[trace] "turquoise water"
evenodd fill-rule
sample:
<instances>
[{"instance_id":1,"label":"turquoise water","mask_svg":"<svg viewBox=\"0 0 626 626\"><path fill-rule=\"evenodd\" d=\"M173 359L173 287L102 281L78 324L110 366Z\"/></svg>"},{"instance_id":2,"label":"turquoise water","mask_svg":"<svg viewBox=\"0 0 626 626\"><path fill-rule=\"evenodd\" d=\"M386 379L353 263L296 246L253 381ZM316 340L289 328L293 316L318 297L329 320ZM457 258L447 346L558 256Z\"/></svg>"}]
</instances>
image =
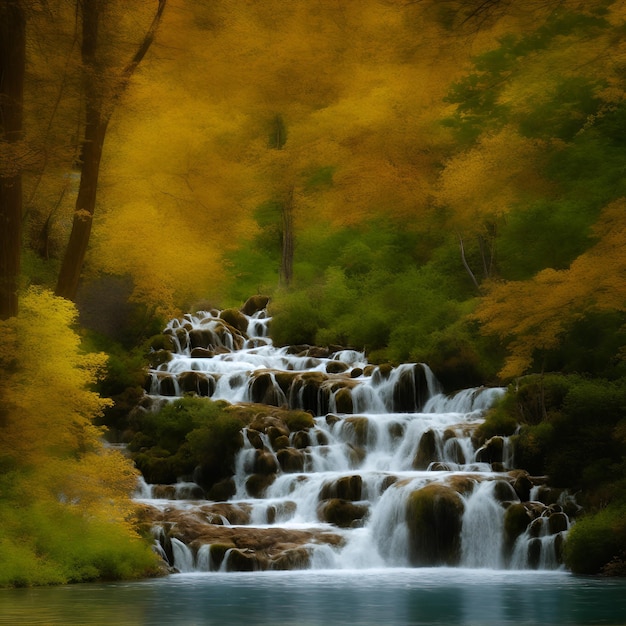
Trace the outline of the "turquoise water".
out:
<instances>
[{"instance_id":1,"label":"turquoise water","mask_svg":"<svg viewBox=\"0 0 626 626\"><path fill-rule=\"evenodd\" d=\"M500 625L540 625L626 624L626 580L579 578L563 572L481 570L436 568L432 569L396 569L353 571L302 571L292 572L171 575L166 578L128 583L91 584L33 589L0 590L0 624L40 624L133 626L138 625L202 625L325 626L344 624L353 626Z\"/></svg>"}]
</instances>

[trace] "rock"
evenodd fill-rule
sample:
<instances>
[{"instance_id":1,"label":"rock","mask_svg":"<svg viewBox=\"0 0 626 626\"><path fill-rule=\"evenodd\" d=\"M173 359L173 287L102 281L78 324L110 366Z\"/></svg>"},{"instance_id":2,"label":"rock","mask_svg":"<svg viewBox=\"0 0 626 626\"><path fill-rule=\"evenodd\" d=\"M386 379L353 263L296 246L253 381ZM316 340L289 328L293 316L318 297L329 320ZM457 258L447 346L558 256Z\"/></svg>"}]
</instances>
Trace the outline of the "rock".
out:
<instances>
[{"instance_id":1,"label":"rock","mask_svg":"<svg viewBox=\"0 0 626 626\"><path fill-rule=\"evenodd\" d=\"M429 429L423 433L420 439L417 450L414 457L412 467L416 470L426 470L432 461L437 460L437 435L433 430Z\"/></svg>"},{"instance_id":2,"label":"rock","mask_svg":"<svg viewBox=\"0 0 626 626\"><path fill-rule=\"evenodd\" d=\"M503 461L504 439L500 436L493 436L476 452L476 461L482 463L502 463Z\"/></svg>"},{"instance_id":3,"label":"rock","mask_svg":"<svg viewBox=\"0 0 626 626\"><path fill-rule=\"evenodd\" d=\"M293 447L300 449L304 449L311 445L311 439L309 433L305 431L299 431L294 434L293 441Z\"/></svg>"},{"instance_id":4,"label":"rock","mask_svg":"<svg viewBox=\"0 0 626 626\"><path fill-rule=\"evenodd\" d=\"M302 472L304 468L304 464L305 458L303 453L299 450L290 447L279 450L276 456L283 472L288 473Z\"/></svg>"},{"instance_id":5,"label":"rock","mask_svg":"<svg viewBox=\"0 0 626 626\"><path fill-rule=\"evenodd\" d=\"M410 563L415 566L457 565L460 558L460 536L464 506L458 493L446 485L436 483L432 483L409 494L406 511L406 519L409 530L408 555Z\"/></svg>"},{"instance_id":6,"label":"rock","mask_svg":"<svg viewBox=\"0 0 626 626\"><path fill-rule=\"evenodd\" d=\"M337 374L345 372L349 367L347 364L340 361L333 360L328 362L325 369L327 373L332 374Z\"/></svg>"},{"instance_id":7,"label":"rock","mask_svg":"<svg viewBox=\"0 0 626 626\"><path fill-rule=\"evenodd\" d=\"M358 367L354 367L350 372L350 377L353 378L358 378L364 374L363 369Z\"/></svg>"},{"instance_id":8,"label":"rock","mask_svg":"<svg viewBox=\"0 0 626 626\"><path fill-rule=\"evenodd\" d=\"M267 560L260 555L257 555L253 550L233 548L226 553L224 558L225 562L225 570L229 572L244 572L259 571L267 569Z\"/></svg>"},{"instance_id":9,"label":"rock","mask_svg":"<svg viewBox=\"0 0 626 626\"><path fill-rule=\"evenodd\" d=\"M273 483L276 477L276 474L262 475L264 474L252 474L246 481L246 490L249 495L254 498L260 498L264 497L266 489Z\"/></svg>"},{"instance_id":10,"label":"rock","mask_svg":"<svg viewBox=\"0 0 626 626\"><path fill-rule=\"evenodd\" d=\"M424 367L420 364L415 364L410 368L406 368L402 370L397 381L394 386L393 393L393 412L410 412L422 410L428 398L428 385L425 374Z\"/></svg>"},{"instance_id":11,"label":"rock","mask_svg":"<svg viewBox=\"0 0 626 626\"><path fill-rule=\"evenodd\" d=\"M277 436L272 443L273 450L277 452L286 448L290 448L290 442L288 437L284 435Z\"/></svg>"},{"instance_id":12,"label":"rock","mask_svg":"<svg viewBox=\"0 0 626 626\"><path fill-rule=\"evenodd\" d=\"M323 501L318 507L318 516L321 520L335 525L342 528L348 528L357 526L362 520L368 512L368 506L364 504L358 504L337 498Z\"/></svg>"},{"instance_id":13,"label":"rock","mask_svg":"<svg viewBox=\"0 0 626 626\"><path fill-rule=\"evenodd\" d=\"M533 486L533 484L527 472L523 470L515 470L508 473L513 479L512 485L521 501L524 502L530 500L530 492Z\"/></svg>"},{"instance_id":14,"label":"rock","mask_svg":"<svg viewBox=\"0 0 626 626\"><path fill-rule=\"evenodd\" d=\"M351 390L346 388L341 388L335 395L335 401L336 409L339 413L343 413L350 414L354 412L352 396Z\"/></svg>"},{"instance_id":15,"label":"rock","mask_svg":"<svg viewBox=\"0 0 626 626\"><path fill-rule=\"evenodd\" d=\"M193 358L211 358L215 356L215 351L200 347L196 347L190 350L190 356Z\"/></svg>"},{"instance_id":16,"label":"rock","mask_svg":"<svg viewBox=\"0 0 626 626\"><path fill-rule=\"evenodd\" d=\"M266 475L275 474L279 468L278 462L274 454L266 450L256 450L253 468L254 473Z\"/></svg>"},{"instance_id":17,"label":"rock","mask_svg":"<svg viewBox=\"0 0 626 626\"><path fill-rule=\"evenodd\" d=\"M310 555L308 549L304 547L298 547L283 551L281 554L271 561L270 565L270 569L275 570L284 570L307 569L310 567Z\"/></svg>"},{"instance_id":18,"label":"rock","mask_svg":"<svg viewBox=\"0 0 626 626\"><path fill-rule=\"evenodd\" d=\"M208 489L207 494L208 498L215 501L225 501L233 497L236 492L236 487L233 478L228 478L216 483Z\"/></svg>"},{"instance_id":19,"label":"rock","mask_svg":"<svg viewBox=\"0 0 626 626\"><path fill-rule=\"evenodd\" d=\"M268 296L259 295L255 295L248 298L242 307L241 312L246 315L251 316L257 312L262 310L266 308L268 304L270 299Z\"/></svg>"},{"instance_id":20,"label":"rock","mask_svg":"<svg viewBox=\"0 0 626 626\"><path fill-rule=\"evenodd\" d=\"M569 521L565 513L559 512L555 512L550 515L548 519L549 526L549 530L550 534L555 534L567 530L569 525Z\"/></svg>"},{"instance_id":21,"label":"rock","mask_svg":"<svg viewBox=\"0 0 626 626\"><path fill-rule=\"evenodd\" d=\"M512 549L518 536L524 533L532 518L523 503L514 503L506 509L504 517L504 544L505 550L508 554Z\"/></svg>"},{"instance_id":22,"label":"rock","mask_svg":"<svg viewBox=\"0 0 626 626\"><path fill-rule=\"evenodd\" d=\"M363 446L367 443L369 428L369 419L365 417L355 416L344 418L342 426L344 434L349 436L350 442L356 446Z\"/></svg>"},{"instance_id":23,"label":"rock","mask_svg":"<svg viewBox=\"0 0 626 626\"><path fill-rule=\"evenodd\" d=\"M518 496L514 489L511 485L507 480L496 480L494 486L494 496L499 502L512 501L518 501Z\"/></svg>"},{"instance_id":24,"label":"rock","mask_svg":"<svg viewBox=\"0 0 626 626\"><path fill-rule=\"evenodd\" d=\"M202 373L194 371L187 371L180 374L178 378L179 387L183 393L195 393L201 396L211 396L215 390L215 381L212 377L208 377Z\"/></svg>"},{"instance_id":25,"label":"rock","mask_svg":"<svg viewBox=\"0 0 626 626\"><path fill-rule=\"evenodd\" d=\"M336 480L324 484L320 492L319 499L324 500L337 498L350 501L358 501L362 499L362 477L357 474L349 476L343 476Z\"/></svg>"},{"instance_id":26,"label":"rock","mask_svg":"<svg viewBox=\"0 0 626 626\"><path fill-rule=\"evenodd\" d=\"M251 445L256 449L261 450L265 447L261 437L261 433L257 430L250 428L246 428L246 436Z\"/></svg>"},{"instance_id":27,"label":"rock","mask_svg":"<svg viewBox=\"0 0 626 626\"><path fill-rule=\"evenodd\" d=\"M236 309L231 308L222 310L219 317L231 326L244 334L246 334L248 326L248 319L243 313Z\"/></svg>"}]
</instances>

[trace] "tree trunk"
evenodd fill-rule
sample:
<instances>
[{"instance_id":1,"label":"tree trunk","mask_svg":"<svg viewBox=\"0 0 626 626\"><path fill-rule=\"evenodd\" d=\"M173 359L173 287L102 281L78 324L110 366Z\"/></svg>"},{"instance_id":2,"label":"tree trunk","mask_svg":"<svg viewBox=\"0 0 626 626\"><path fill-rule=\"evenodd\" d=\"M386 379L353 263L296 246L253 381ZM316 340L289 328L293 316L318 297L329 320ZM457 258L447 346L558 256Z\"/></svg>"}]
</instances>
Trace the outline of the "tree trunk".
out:
<instances>
[{"instance_id":1,"label":"tree trunk","mask_svg":"<svg viewBox=\"0 0 626 626\"><path fill-rule=\"evenodd\" d=\"M70 236L59 275L56 291L56 295L72 300L76 298L79 283L90 238L97 197L97 189L102 152L108 124L114 106L125 90L133 73L146 54L153 40L166 4L166 0L158 0L158 6L151 24L146 32L133 57L119 75L117 84L105 98L106 88L102 86L103 75L98 56L98 30L101 13L101 0L82 0L82 38L81 57L83 65L83 87L86 101L85 132L82 148L82 168L74 216Z\"/></svg>"},{"instance_id":2,"label":"tree trunk","mask_svg":"<svg viewBox=\"0 0 626 626\"><path fill-rule=\"evenodd\" d=\"M17 144L23 137L23 93L25 69L25 23L24 14L18 0L0 0L0 122L2 129L0 140L5 146L8 157L4 163L0 163L0 319L7 319L18 314L18 289L20 269L20 262L22 211L22 191L21 170L17 153Z\"/></svg>"}]
</instances>

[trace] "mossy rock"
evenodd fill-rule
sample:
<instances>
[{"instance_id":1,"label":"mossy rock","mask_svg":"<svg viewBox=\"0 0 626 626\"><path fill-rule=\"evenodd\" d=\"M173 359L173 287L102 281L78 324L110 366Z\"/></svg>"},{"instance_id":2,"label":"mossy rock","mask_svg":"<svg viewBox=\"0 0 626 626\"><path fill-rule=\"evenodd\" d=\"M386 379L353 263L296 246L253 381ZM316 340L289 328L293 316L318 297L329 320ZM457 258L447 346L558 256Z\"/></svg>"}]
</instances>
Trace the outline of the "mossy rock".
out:
<instances>
[{"instance_id":1,"label":"mossy rock","mask_svg":"<svg viewBox=\"0 0 626 626\"><path fill-rule=\"evenodd\" d=\"M264 448L264 444L260 432L252 428L248 428L245 432L246 432L246 436L250 444L256 449L261 450Z\"/></svg>"},{"instance_id":2,"label":"mossy rock","mask_svg":"<svg viewBox=\"0 0 626 626\"><path fill-rule=\"evenodd\" d=\"M332 360L327 363L325 368L327 373L332 374L338 374L343 373L350 368L347 364L340 361Z\"/></svg>"},{"instance_id":3,"label":"mossy rock","mask_svg":"<svg viewBox=\"0 0 626 626\"><path fill-rule=\"evenodd\" d=\"M214 393L216 384L214 379L212 377L208 377L204 374L196 371L188 371L181 373L178 377L178 382L181 392L186 393L195 393L201 396L210 396Z\"/></svg>"},{"instance_id":4,"label":"mossy rock","mask_svg":"<svg viewBox=\"0 0 626 626\"><path fill-rule=\"evenodd\" d=\"M458 493L446 485L436 483L432 483L409 494L406 512L406 520L409 531L408 554L410 563L415 566L437 566L442 565L453 566L458 564L460 557L460 536L464 507L463 502Z\"/></svg>"},{"instance_id":5,"label":"mossy rock","mask_svg":"<svg viewBox=\"0 0 626 626\"><path fill-rule=\"evenodd\" d=\"M270 300L269 296L258 295L254 295L249 297L241 308L241 312L246 315L251 316L257 312L262 310L266 308Z\"/></svg>"},{"instance_id":6,"label":"mossy rock","mask_svg":"<svg viewBox=\"0 0 626 626\"><path fill-rule=\"evenodd\" d=\"M275 570L290 570L309 569L311 560L309 552L306 547L298 547L283 551L276 557L271 560L270 569Z\"/></svg>"},{"instance_id":7,"label":"mossy rock","mask_svg":"<svg viewBox=\"0 0 626 626\"><path fill-rule=\"evenodd\" d=\"M368 506L363 504L358 504L337 498L323 501L318 507L318 516L321 520L335 525L342 528L351 528L359 525L368 512Z\"/></svg>"},{"instance_id":8,"label":"mossy rock","mask_svg":"<svg viewBox=\"0 0 626 626\"><path fill-rule=\"evenodd\" d=\"M172 360L173 357L171 352L168 350L161 349L149 353L147 356L148 365L153 369L155 369L160 365L167 363Z\"/></svg>"},{"instance_id":9,"label":"mossy rock","mask_svg":"<svg viewBox=\"0 0 626 626\"><path fill-rule=\"evenodd\" d=\"M426 470L432 461L437 460L437 434L431 428L422 434L412 464L413 469L418 470Z\"/></svg>"},{"instance_id":10,"label":"mossy rock","mask_svg":"<svg viewBox=\"0 0 626 626\"><path fill-rule=\"evenodd\" d=\"M507 480L496 480L494 486L494 498L500 502L513 501L518 501L518 496L514 489L511 485Z\"/></svg>"},{"instance_id":11,"label":"mossy rock","mask_svg":"<svg viewBox=\"0 0 626 626\"><path fill-rule=\"evenodd\" d=\"M482 463L503 463L504 439L500 436L493 436L476 452L476 461Z\"/></svg>"},{"instance_id":12,"label":"mossy rock","mask_svg":"<svg viewBox=\"0 0 626 626\"><path fill-rule=\"evenodd\" d=\"M305 458L303 453L299 450L289 447L278 451L276 455L281 468L282 468L283 472L288 473L302 472L304 469Z\"/></svg>"},{"instance_id":13,"label":"mossy rock","mask_svg":"<svg viewBox=\"0 0 626 626\"><path fill-rule=\"evenodd\" d=\"M315 426L315 421L310 412L294 410L285 413L283 420L291 432L307 430Z\"/></svg>"},{"instance_id":14,"label":"mossy rock","mask_svg":"<svg viewBox=\"0 0 626 626\"><path fill-rule=\"evenodd\" d=\"M253 380L250 386L250 395L253 402L273 406L280 406L284 401L283 392L275 381L272 373L263 371L254 374Z\"/></svg>"},{"instance_id":15,"label":"mossy rock","mask_svg":"<svg viewBox=\"0 0 626 626\"><path fill-rule=\"evenodd\" d=\"M148 342L150 348L155 351L167 351L172 352L176 350L176 344L171 334L160 334L152 337Z\"/></svg>"},{"instance_id":16,"label":"mossy rock","mask_svg":"<svg viewBox=\"0 0 626 626\"><path fill-rule=\"evenodd\" d=\"M336 409L339 413L352 414L354 411L354 407L351 390L347 388L342 388L334 396Z\"/></svg>"},{"instance_id":17,"label":"mossy rock","mask_svg":"<svg viewBox=\"0 0 626 626\"><path fill-rule=\"evenodd\" d=\"M362 499L362 477L356 473L355 475L345 476L324 484L320 492L319 500L325 500L336 498L351 501L358 501Z\"/></svg>"},{"instance_id":18,"label":"mossy rock","mask_svg":"<svg viewBox=\"0 0 626 626\"><path fill-rule=\"evenodd\" d=\"M445 448L446 456L450 458L452 462L461 465L467 462L463 448L460 443L458 439L455 437L447 440L445 444Z\"/></svg>"},{"instance_id":19,"label":"mossy rock","mask_svg":"<svg viewBox=\"0 0 626 626\"><path fill-rule=\"evenodd\" d=\"M276 480L276 474L263 475L261 474L252 474L246 481L246 490L249 495L254 498L263 498L267 488Z\"/></svg>"},{"instance_id":20,"label":"mossy rock","mask_svg":"<svg viewBox=\"0 0 626 626\"><path fill-rule=\"evenodd\" d=\"M236 309L231 308L222 310L219 317L231 326L244 334L247 332L248 324L248 319L242 312Z\"/></svg>"},{"instance_id":21,"label":"mossy rock","mask_svg":"<svg viewBox=\"0 0 626 626\"><path fill-rule=\"evenodd\" d=\"M209 552L209 565L210 571L218 571L220 568L227 552L235 548L234 544L213 543L215 544L211 544Z\"/></svg>"},{"instance_id":22,"label":"mossy rock","mask_svg":"<svg viewBox=\"0 0 626 626\"><path fill-rule=\"evenodd\" d=\"M293 437L293 446L297 449L305 449L311 445L311 438L308 432L304 431L297 431Z\"/></svg>"},{"instance_id":23,"label":"mossy rock","mask_svg":"<svg viewBox=\"0 0 626 626\"><path fill-rule=\"evenodd\" d=\"M217 501L227 501L235 495L236 491L236 486L234 481L232 478L228 478L214 484L207 492L207 496L210 500Z\"/></svg>"},{"instance_id":24,"label":"mossy rock","mask_svg":"<svg viewBox=\"0 0 626 626\"><path fill-rule=\"evenodd\" d=\"M259 474L268 475L275 474L279 468L278 462L274 454L266 450L257 450L255 456L253 468L254 473Z\"/></svg>"},{"instance_id":25,"label":"mossy rock","mask_svg":"<svg viewBox=\"0 0 626 626\"><path fill-rule=\"evenodd\" d=\"M505 550L510 551L518 537L525 532L532 519L532 517L525 506L521 503L513 503L506 509L504 517L504 542Z\"/></svg>"},{"instance_id":26,"label":"mossy rock","mask_svg":"<svg viewBox=\"0 0 626 626\"><path fill-rule=\"evenodd\" d=\"M272 446L275 452L279 452L277 451L283 450L290 447L290 442L289 438L285 435L280 435L272 440Z\"/></svg>"},{"instance_id":27,"label":"mossy rock","mask_svg":"<svg viewBox=\"0 0 626 626\"><path fill-rule=\"evenodd\" d=\"M233 548L225 556L226 561L225 566L226 571L231 572L244 572L261 571L267 569L267 562L265 558L253 551L248 549Z\"/></svg>"},{"instance_id":28,"label":"mossy rock","mask_svg":"<svg viewBox=\"0 0 626 626\"><path fill-rule=\"evenodd\" d=\"M367 445L369 429L369 418L358 416L352 416L344 419L343 424L343 433L348 434L351 442L356 446L362 446Z\"/></svg>"},{"instance_id":29,"label":"mossy rock","mask_svg":"<svg viewBox=\"0 0 626 626\"><path fill-rule=\"evenodd\" d=\"M549 529L550 534L555 534L568 530L569 522L566 514L562 512L556 512L549 515L548 519Z\"/></svg>"}]
</instances>

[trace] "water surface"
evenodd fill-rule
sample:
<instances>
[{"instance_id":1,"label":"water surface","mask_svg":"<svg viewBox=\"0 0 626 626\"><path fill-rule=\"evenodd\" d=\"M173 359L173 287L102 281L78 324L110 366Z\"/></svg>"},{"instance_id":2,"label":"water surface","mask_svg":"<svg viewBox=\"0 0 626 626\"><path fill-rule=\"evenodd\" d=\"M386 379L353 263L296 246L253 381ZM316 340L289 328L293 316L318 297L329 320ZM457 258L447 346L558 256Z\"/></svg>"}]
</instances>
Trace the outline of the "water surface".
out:
<instances>
[{"instance_id":1,"label":"water surface","mask_svg":"<svg viewBox=\"0 0 626 626\"><path fill-rule=\"evenodd\" d=\"M604 624L626 624L626 580L575 577L564 572L484 570L431 568L366 570L188 574L131 583L90 584L32 589L0 590L0 624L39 624L140 626L168 624L180 625L321 626L344 624L354 626L501 625L537 625L554 626Z\"/></svg>"}]
</instances>

